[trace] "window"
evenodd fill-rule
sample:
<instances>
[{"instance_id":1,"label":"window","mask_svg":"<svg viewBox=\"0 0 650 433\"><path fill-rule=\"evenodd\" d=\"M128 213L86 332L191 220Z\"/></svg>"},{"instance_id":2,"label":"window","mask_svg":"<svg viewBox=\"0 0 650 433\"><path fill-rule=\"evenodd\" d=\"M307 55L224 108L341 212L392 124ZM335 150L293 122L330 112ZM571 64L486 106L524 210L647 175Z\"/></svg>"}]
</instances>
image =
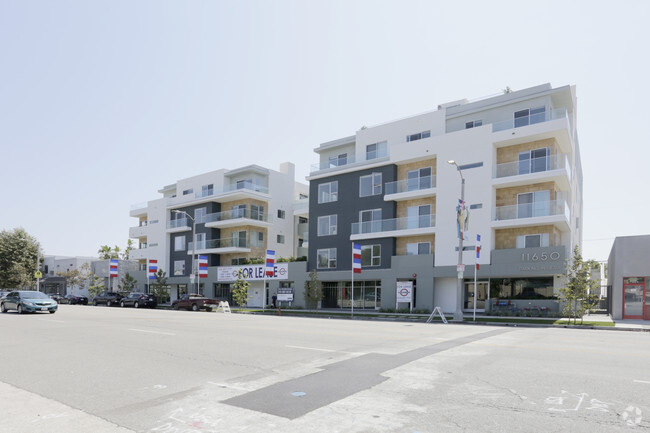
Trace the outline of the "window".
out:
<instances>
[{"instance_id":1,"label":"window","mask_svg":"<svg viewBox=\"0 0 650 433\"><path fill-rule=\"evenodd\" d=\"M182 194L184 195L188 195L193 193L193 188L189 188L191 189L183 190Z\"/></svg>"},{"instance_id":2,"label":"window","mask_svg":"<svg viewBox=\"0 0 650 433\"><path fill-rule=\"evenodd\" d=\"M418 140L426 138L429 138L431 135L430 129L416 134L409 135L406 137L406 141L409 142Z\"/></svg>"},{"instance_id":3,"label":"window","mask_svg":"<svg viewBox=\"0 0 650 433\"><path fill-rule=\"evenodd\" d=\"M194 246L195 249L205 249L206 247L206 233L196 233L196 243Z\"/></svg>"},{"instance_id":4,"label":"window","mask_svg":"<svg viewBox=\"0 0 650 433\"><path fill-rule=\"evenodd\" d=\"M382 173L372 173L371 175L361 176L360 179L360 197L370 196L374 195L378 195L382 193Z\"/></svg>"},{"instance_id":5,"label":"window","mask_svg":"<svg viewBox=\"0 0 650 433\"><path fill-rule=\"evenodd\" d=\"M318 236L322 236L335 235L337 234L337 215L329 215L327 216L318 217Z\"/></svg>"},{"instance_id":6,"label":"window","mask_svg":"<svg viewBox=\"0 0 650 433\"><path fill-rule=\"evenodd\" d=\"M550 215L550 190L543 190L545 191L540 191L517 194L517 218L526 218L544 216Z\"/></svg>"},{"instance_id":7,"label":"window","mask_svg":"<svg viewBox=\"0 0 650 433\"><path fill-rule=\"evenodd\" d=\"M382 231L381 223L382 215L382 209L375 209L373 210L368 210L360 211L359 216L359 220L361 224L361 229L360 233L373 233Z\"/></svg>"},{"instance_id":8,"label":"window","mask_svg":"<svg viewBox=\"0 0 650 433\"><path fill-rule=\"evenodd\" d=\"M519 152L518 174L527 174L546 171L550 169L550 147L535 149L529 151Z\"/></svg>"},{"instance_id":9,"label":"window","mask_svg":"<svg viewBox=\"0 0 650 433\"><path fill-rule=\"evenodd\" d=\"M514 126L517 127L525 126L531 124L539 123L545 121L545 107L538 107L529 109L521 110L514 113Z\"/></svg>"},{"instance_id":10,"label":"window","mask_svg":"<svg viewBox=\"0 0 650 433\"><path fill-rule=\"evenodd\" d=\"M176 236L174 240L174 251L185 251L186 247L186 240L185 236Z\"/></svg>"},{"instance_id":11,"label":"window","mask_svg":"<svg viewBox=\"0 0 650 433\"><path fill-rule=\"evenodd\" d=\"M285 242L285 236L283 235L279 235L278 233L277 238L277 243L280 244L284 244Z\"/></svg>"},{"instance_id":12,"label":"window","mask_svg":"<svg viewBox=\"0 0 650 433\"><path fill-rule=\"evenodd\" d=\"M202 195L203 197L213 195L214 190L213 185L214 184L209 184L207 185L203 185L202 188Z\"/></svg>"},{"instance_id":13,"label":"window","mask_svg":"<svg viewBox=\"0 0 650 433\"><path fill-rule=\"evenodd\" d=\"M185 275L185 261L183 260L176 260L178 261L174 261L174 276L178 276Z\"/></svg>"},{"instance_id":14,"label":"window","mask_svg":"<svg viewBox=\"0 0 650 433\"><path fill-rule=\"evenodd\" d=\"M347 153L343 153L345 154L341 154L334 156L330 156L328 160L329 162L329 167L333 167L342 166L347 164Z\"/></svg>"},{"instance_id":15,"label":"window","mask_svg":"<svg viewBox=\"0 0 650 433\"><path fill-rule=\"evenodd\" d=\"M243 179L245 180L240 180L236 181L236 189L252 189L253 183L252 184L252 179Z\"/></svg>"},{"instance_id":16,"label":"window","mask_svg":"<svg viewBox=\"0 0 650 433\"><path fill-rule=\"evenodd\" d=\"M250 233L250 243L251 247L264 247L264 232L252 231Z\"/></svg>"},{"instance_id":17,"label":"window","mask_svg":"<svg viewBox=\"0 0 650 433\"><path fill-rule=\"evenodd\" d=\"M318 187L318 203L323 203L334 202L338 200L338 181L335 181L327 183L321 184Z\"/></svg>"},{"instance_id":18,"label":"window","mask_svg":"<svg viewBox=\"0 0 650 433\"><path fill-rule=\"evenodd\" d=\"M432 186L432 167L426 167L422 168L408 171L407 176L407 191L421 190L433 187Z\"/></svg>"},{"instance_id":19,"label":"window","mask_svg":"<svg viewBox=\"0 0 650 433\"><path fill-rule=\"evenodd\" d=\"M372 144L366 146L366 160L376 159L387 156L387 142L383 141L378 143Z\"/></svg>"},{"instance_id":20,"label":"window","mask_svg":"<svg viewBox=\"0 0 650 433\"><path fill-rule=\"evenodd\" d=\"M237 231L239 232L235 232L231 233L232 246L235 247L246 248L247 244L246 242L247 232L245 231Z\"/></svg>"},{"instance_id":21,"label":"window","mask_svg":"<svg viewBox=\"0 0 650 433\"><path fill-rule=\"evenodd\" d=\"M246 209L247 209L245 204L241 204L239 205L235 205L231 207L232 213L232 219L244 218L246 215Z\"/></svg>"},{"instance_id":22,"label":"window","mask_svg":"<svg viewBox=\"0 0 650 433\"><path fill-rule=\"evenodd\" d=\"M421 242L419 243L407 243L406 248L406 255L425 255L430 254L430 248L431 244L428 242Z\"/></svg>"},{"instance_id":23,"label":"window","mask_svg":"<svg viewBox=\"0 0 650 433\"><path fill-rule=\"evenodd\" d=\"M336 264L337 248L331 248L327 249L317 249L317 269L329 269L336 268Z\"/></svg>"},{"instance_id":24,"label":"window","mask_svg":"<svg viewBox=\"0 0 650 433\"><path fill-rule=\"evenodd\" d=\"M482 120L476 120L472 121L466 122L465 127L465 129L468 129L476 127L482 126Z\"/></svg>"},{"instance_id":25,"label":"window","mask_svg":"<svg viewBox=\"0 0 650 433\"><path fill-rule=\"evenodd\" d=\"M250 206L251 210L251 216L250 218L254 220L263 221L264 219L264 206L251 204Z\"/></svg>"},{"instance_id":26,"label":"window","mask_svg":"<svg viewBox=\"0 0 650 433\"><path fill-rule=\"evenodd\" d=\"M549 233L543 234L537 234L525 235L517 236L516 243L516 248L528 248L549 247Z\"/></svg>"},{"instance_id":27,"label":"window","mask_svg":"<svg viewBox=\"0 0 650 433\"><path fill-rule=\"evenodd\" d=\"M381 245L368 245L361 247L361 265L364 267L376 266L380 266L381 262Z\"/></svg>"},{"instance_id":28,"label":"window","mask_svg":"<svg viewBox=\"0 0 650 433\"><path fill-rule=\"evenodd\" d=\"M280 219L285 219L286 215L286 214L285 210L278 209L277 214L277 218Z\"/></svg>"},{"instance_id":29,"label":"window","mask_svg":"<svg viewBox=\"0 0 650 433\"><path fill-rule=\"evenodd\" d=\"M242 265L246 264L247 260L247 258L243 258L243 257L241 258L232 258L231 261L231 265Z\"/></svg>"},{"instance_id":30,"label":"window","mask_svg":"<svg viewBox=\"0 0 650 433\"><path fill-rule=\"evenodd\" d=\"M422 205L418 206L412 206L407 208L407 229L424 228L432 227L431 216L431 205Z\"/></svg>"},{"instance_id":31,"label":"window","mask_svg":"<svg viewBox=\"0 0 650 433\"><path fill-rule=\"evenodd\" d=\"M194 214L195 221L197 224L200 223L205 223L205 220L207 212L207 208L204 207L202 208L195 209Z\"/></svg>"}]
</instances>

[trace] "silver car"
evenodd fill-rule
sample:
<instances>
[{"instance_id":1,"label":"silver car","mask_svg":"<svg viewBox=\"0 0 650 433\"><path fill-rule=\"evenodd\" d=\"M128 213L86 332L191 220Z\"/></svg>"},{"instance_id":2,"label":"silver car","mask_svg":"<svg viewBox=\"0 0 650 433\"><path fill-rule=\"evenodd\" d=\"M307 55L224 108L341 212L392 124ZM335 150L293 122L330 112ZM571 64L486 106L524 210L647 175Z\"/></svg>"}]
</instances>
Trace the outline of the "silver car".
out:
<instances>
[{"instance_id":1,"label":"silver car","mask_svg":"<svg viewBox=\"0 0 650 433\"><path fill-rule=\"evenodd\" d=\"M12 291L0 300L0 312L5 313L9 310L16 310L20 314L27 312L44 312L46 311L52 314L56 312L58 308L57 302L44 293L36 291Z\"/></svg>"}]
</instances>

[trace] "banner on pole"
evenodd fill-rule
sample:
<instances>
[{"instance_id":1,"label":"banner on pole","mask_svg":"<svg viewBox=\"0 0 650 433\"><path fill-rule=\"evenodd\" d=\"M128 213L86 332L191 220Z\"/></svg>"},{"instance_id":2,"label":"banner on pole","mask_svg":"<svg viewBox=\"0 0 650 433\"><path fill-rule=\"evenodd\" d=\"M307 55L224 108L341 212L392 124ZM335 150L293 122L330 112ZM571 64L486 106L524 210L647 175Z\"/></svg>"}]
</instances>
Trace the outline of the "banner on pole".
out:
<instances>
[{"instance_id":1,"label":"banner on pole","mask_svg":"<svg viewBox=\"0 0 650 433\"><path fill-rule=\"evenodd\" d=\"M119 263L117 259L111 259L110 262L110 267L109 276L112 277L117 277L118 275L118 263Z\"/></svg>"},{"instance_id":2,"label":"banner on pole","mask_svg":"<svg viewBox=\"0 0 650 433\"><path fill-rule=\"evenodd\" d=\"M198 277L201 278L207 278L208 276L208 256L204 255L200 255L199 258L198 262L199 270Z\"/></svg>"},{"instance_id":3,"label":"banner on pole","mask_svg":"<svg viewBox=\"0 0 650 433\"><path fill-rule=\"evenodd\" d=\"M274 263L275 251L273 250L267 250L266 255L266 268L265 275L268 276L273 276L274 274Z\"/></svg>"},{"instance_id":4,"label":"banner on pole","mask_svg":"<svg viewBox=\"0 0 650 433\"><path fill-rule=\"evenodd\" d=\"M148 279L153 280L151 279L156 279L156 275L158 271L157 260L150 259L149 261L148 270Z\"/></svg>"},{"instance_id":5,"label":"banner on pole","mask_svg":"<svg viewBox=\"0 0 650 433\"><path fill-rule=\"evenodd\" d=\"M361 248L360 244L353 243L353 257L352 264L353 272L356 273L361 273Z\"/></svg>"}]
</instances>

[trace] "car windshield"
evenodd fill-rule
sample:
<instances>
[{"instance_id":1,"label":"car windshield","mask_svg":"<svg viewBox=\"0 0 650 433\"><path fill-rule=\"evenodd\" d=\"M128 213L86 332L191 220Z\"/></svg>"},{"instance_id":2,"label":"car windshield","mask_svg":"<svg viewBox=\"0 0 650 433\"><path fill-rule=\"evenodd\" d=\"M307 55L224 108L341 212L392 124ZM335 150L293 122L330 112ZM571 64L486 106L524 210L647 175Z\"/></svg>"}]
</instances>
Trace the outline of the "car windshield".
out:
<instances>
[{"instance_id":1,"label":"car windshield","mask_svg":"<svg viewBox=\"0 0 650 433\"><path fill-rule=\"evenodd\" d=\"M41 292L33 291L22 291L24 292L20 292L21 296L21 298L26 299L49 299L49 297L45 294Z\"/></svg>"}]
</instances>

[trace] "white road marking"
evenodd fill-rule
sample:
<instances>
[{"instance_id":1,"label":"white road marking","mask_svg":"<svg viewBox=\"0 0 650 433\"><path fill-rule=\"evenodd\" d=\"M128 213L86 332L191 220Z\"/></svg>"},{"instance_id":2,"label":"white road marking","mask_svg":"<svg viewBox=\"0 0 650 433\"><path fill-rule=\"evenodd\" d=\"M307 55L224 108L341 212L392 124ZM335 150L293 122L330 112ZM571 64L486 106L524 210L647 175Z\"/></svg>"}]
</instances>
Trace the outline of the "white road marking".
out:
<instances>
[{"instance_id":1,"label":"white road marking","mask_svg":"<svg viewBox=\"0 0 650 433\"><path fill-rule=\"evenodd\" d=\"M206 383L221 387L244 391L251 391L251 389L240 387L230 385L221 383L217 383L209 381Z\"/></svg>"},{"instance_id":2,"label":"white road marking","mask_svg":"<svg viewBox=\"0 0 650 433\"><path fill-rule=\"evenodd\" d=\"M170 333L158 331L145 330L139 329L131 328L128 330L134 331L148 333L163 335L169 335L173 336L177 334L173 333Z\"/></svg>"},{"instance_id":3,"label":"white road marking","mask_svg":"<svg viewBox=\"0 0 650 433\"><path fill-rule=\"evenodd\" d=\"M53 319L44 319L42 318L37 320L42 321L53 322L60 323L66 323L65 321Z\"/></svg>"},{"instance_id":4,"label":"white road marking","mask_svg":"<svg viewBox=\"0 0 650 433\"><path fill-rule=\"evenodd\" d=\"M638 383L650 384L650 381L637 380L633 380L633 382Z\"/></svg>"},{"instance_id":5,"label":"white road marking","mask_svg":"<svg viewBox=\"0 0 650 433\"><path fill-rule=\"evenodd\" d=\"M336 350L319 348L317 348L309 347L288 345L284 347L290 348L308 350L320 351L325 352L331 352L342 353L358 355L363 355L367 353L361 352L352 352Z\"/></svg>"}]
</instances>

